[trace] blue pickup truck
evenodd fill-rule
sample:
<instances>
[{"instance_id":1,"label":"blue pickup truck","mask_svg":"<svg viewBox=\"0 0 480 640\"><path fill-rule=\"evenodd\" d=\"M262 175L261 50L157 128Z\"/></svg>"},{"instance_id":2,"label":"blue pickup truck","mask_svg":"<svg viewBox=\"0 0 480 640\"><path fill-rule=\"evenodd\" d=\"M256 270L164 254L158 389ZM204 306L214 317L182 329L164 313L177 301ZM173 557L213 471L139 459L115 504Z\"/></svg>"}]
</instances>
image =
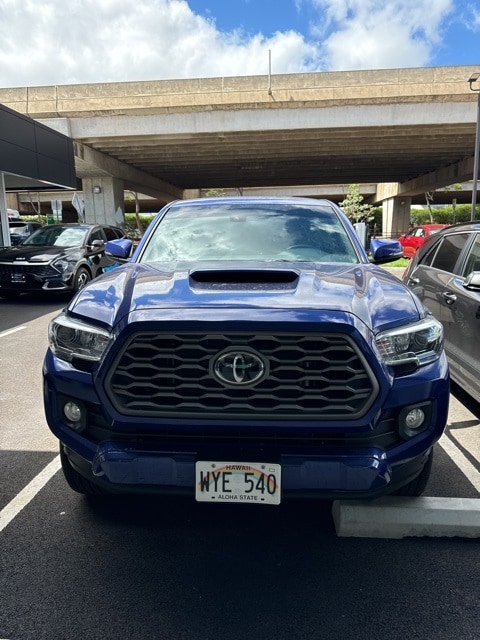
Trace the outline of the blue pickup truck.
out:
<instances>
[{"instance_id":1,"label":"blue pickup truck","mask_svg":"<svg viewBox=\"0 0 480 640\"><path fill-rule=\"evenodd\" d=\"M58 438L64 475L71 488L83 494L151 493L184 494L198 501L273 504L292 498L371 498L385 494L421 495L429 479L434 445L446 425L449 397L449 372L443 348L443 329L402 282L379 265L402 256L398 241L372 240L368 256L349 221L336 204L325 200L241 197L177 201L164 206L148 228L131 258L129 241L110 242L106 251L126 263L99 277L82 289L49 325L49 346L43 366L45 411L49 427Z\"/></svg>"}]
</instances>

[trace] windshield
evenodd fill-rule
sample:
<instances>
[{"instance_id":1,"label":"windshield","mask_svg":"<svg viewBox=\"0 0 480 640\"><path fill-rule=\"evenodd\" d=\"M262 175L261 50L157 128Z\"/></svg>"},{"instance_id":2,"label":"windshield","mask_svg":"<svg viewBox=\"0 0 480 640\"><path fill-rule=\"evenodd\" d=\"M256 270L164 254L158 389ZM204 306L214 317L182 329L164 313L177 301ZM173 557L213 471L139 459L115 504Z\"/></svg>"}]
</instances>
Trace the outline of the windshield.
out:
<instances>
[{"instance_id":1,"label":"windshield","mask_svg":"<svg viewBox=\"0 0 480 640\"><path fill-rule=\"evenodd\" d=\"M9 225L10 233L23 234L29 233L28 232L28 227L26 224L10 223Z\"/></svg>"},{"instance_id":2,"label":"windshield","mask_svg":"<svg viewBox=\"0 0 480 640\"><path fill-rule=\"evenodd\" d=\"M247 203L210 203L204 205L192 206L174 205L164 216L151 236L140 258L140 262L201 261L217 260L224 261L288 260L357 263L358 257L350 238L341 220L333 209L327 206L318 206Z\"/></svg>"},{"instance_id":3,"label":"windshield","mask_svg":"<svg viewBox=\"0 0 480 640\"><path fill-rule=\"evenodd\" d=\"M77 247L83 245L88 233L88 228L82 227L71 227L59 225L55 225L49 226L47 225L35 231L23 242L23 246L36 246Z\"/></svg>"}]
</instances>

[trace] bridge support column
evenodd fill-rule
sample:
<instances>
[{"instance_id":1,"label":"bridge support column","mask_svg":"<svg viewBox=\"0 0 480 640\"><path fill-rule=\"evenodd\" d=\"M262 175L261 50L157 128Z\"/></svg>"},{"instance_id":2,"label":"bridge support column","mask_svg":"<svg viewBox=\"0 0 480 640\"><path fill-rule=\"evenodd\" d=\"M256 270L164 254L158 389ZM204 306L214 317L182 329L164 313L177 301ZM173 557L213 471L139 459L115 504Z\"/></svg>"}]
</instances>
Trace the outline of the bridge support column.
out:
<instances>
[{"instance_id":1,"label":"bridge support column","mask_svg":"<svg viewBox=\"0 0 480 640\"><path fill-rule=\"evenodd\" d=\"M85 221L88 223L108 224L123 227L125 222L124 212L124 184L123 180L109 177L100 177L98 178L84 178L82 182L85 206Z\"/></svg>"},{"instance_id":2,"label":"bridge support column","mask_svg":"<svg viewBox=\"0 0 480 640\"><path fill-rule=\"evenodd\" d=\"M18 194L19 193L6 193L6 197L7 207L15 210L20 211L20 200Z\"/></svg>"},{"instance_id":3,"label":"bridge support column","mask_svg":"<svg viewBox=\"0 0 480 640\"><path fill-rule=\"evenodd\" d=\"M193 199L200 198L201 196L201 190L199 189L185 189L183 192L183 199L187 200L188 199Z\"/></svg>"},{"instance_id":4,"label":"bridge support column","mask_svg":"<svg viewBox=\"0 0 480 640\"><path fill-rule=\"evenodd\" d=\"M382 222L382 236L390 238L397 238L408 230L408 226L410 222L411 208L412 197L403 197L399 196L384 200L382 204L383 209Z\"/></svg>"}]
</instances>

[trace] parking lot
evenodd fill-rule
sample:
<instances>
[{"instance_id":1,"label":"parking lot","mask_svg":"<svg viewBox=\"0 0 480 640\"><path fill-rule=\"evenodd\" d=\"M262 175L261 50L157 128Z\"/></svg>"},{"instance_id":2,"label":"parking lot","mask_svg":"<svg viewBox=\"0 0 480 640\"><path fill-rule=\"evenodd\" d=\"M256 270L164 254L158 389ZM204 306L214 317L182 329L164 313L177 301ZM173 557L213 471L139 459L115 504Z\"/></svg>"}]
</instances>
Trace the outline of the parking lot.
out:
<instances>
[{"instance_id":1,"label":"parking lot","mask_svg":"<svg viewBox=\"0 0 480 640\"><path fill-rule=\"evenodd\" d=\"M341 538L336 535L329 501L285 503L279 506L205 505L184 499L124 498L91 503L68 488L58 467L58 444L48 429L42 412L41 365L47 342L47 322L64 305L64 300L22 297L15 303L0 301L0 343L2 402L0 425L0 501L1 571L0 638L11 640L37 638L131 638L200 639L260 637L265 638L370 638L480 639L478 539L421 537L398 540ZM432 477L425 495L433 497L480 498L480 472L479 407L454 387L446 433L436 448Z\"/></svg>"}]
</instances>

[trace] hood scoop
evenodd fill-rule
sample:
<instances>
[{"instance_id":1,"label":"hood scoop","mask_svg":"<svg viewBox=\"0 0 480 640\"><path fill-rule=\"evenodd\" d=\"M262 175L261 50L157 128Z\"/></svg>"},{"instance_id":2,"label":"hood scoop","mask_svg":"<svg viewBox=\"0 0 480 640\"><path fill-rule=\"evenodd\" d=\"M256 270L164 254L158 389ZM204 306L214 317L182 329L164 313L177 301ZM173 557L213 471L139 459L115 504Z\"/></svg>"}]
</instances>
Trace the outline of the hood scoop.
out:
<instances>
[{"instance_id":1,"label":"hood scoop","mask_svg":"<svg viewBox=\"0 0 480 640\"><path fill-rule=\"evenodd\" d=\"M197 270L190 273L190 285L193 290L218 290L222 291L229 290L243 290L248 289L276 291L294 290L298 283L299 274L293 270L265 269L214 269L210 270Z\"/></svg>"}]
</instances>

